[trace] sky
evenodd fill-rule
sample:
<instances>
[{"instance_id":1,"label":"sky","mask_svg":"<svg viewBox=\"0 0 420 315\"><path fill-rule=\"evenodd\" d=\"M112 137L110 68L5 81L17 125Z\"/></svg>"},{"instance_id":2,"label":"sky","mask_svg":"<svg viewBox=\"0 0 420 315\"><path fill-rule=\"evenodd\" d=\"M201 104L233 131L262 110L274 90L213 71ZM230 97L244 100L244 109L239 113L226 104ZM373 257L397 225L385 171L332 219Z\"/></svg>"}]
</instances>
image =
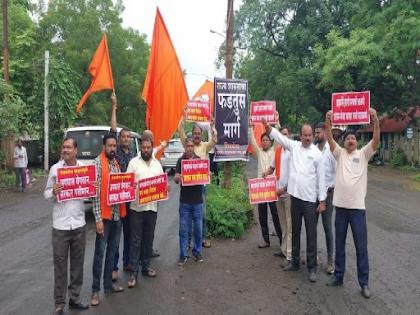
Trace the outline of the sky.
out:
<instances>
[{"instance_id":1,"label":"sky","mask_svg":"<svg viewBox=\"0 0 420 315\"><path fill-rule=\"evenodd\" d=\"M185 78L188 92L191 98L206 79L213 80L214 76L224 77L225 70L223 66L220 70L216 69L215 62L218 53L218 49L225 39L226 27L225 23L227 10L227 0L123 0L125 10L122 16L124 27L131 27L147 35L147 42L151 44L153 28L156 12L156 7L158 6L171 38L182 68L187 74ZM239 7L241 0L235 0L235 10ZM210 32L211 29L222 34L215 34Z\"/></svg>"}]
</instances>

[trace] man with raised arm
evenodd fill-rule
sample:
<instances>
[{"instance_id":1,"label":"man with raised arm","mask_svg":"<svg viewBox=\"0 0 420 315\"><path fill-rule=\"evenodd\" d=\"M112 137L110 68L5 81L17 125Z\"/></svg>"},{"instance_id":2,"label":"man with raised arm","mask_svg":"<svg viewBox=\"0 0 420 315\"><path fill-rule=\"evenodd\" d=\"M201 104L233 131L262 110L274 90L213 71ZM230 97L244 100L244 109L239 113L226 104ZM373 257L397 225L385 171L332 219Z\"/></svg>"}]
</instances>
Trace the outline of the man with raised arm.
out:
<instances>
[{"instance_id":1,"label":"man with raised arm","mask_svg":"<svg viewBox=\"0 0 420 315\"><path fill-rule=\"evenodd\" d=\"M336 233L335 271L335 275L327 285L332 286L339 286L343 285L343 279L345 271L345 248L348 226L350 224L352 230L353 238L356 250L358 279L362 296L366 298L370 298L370 292L368 284L369 276L369 268L367 242L367 233L365 200L367 189L367 178L368 162L373 155L380 140L380 133L379 120L375 109L370 109L371 120L373 121L374 129L372 141L360 149L356 149L358 144L355 131L348 131L343 135L344 148L340 147L335 141L332 134L331 111L326 114L326 125L327 139L331 150L337 162L335 190L334 192L333 203L336 209L335 229Z\"/></svg>"},{"instance_id":2,"label":"man with raised arm","mask_svg":"<svg viewBox=\"0 0 420 315\"><path fill-rule=\"evenodd\" d=\"M313 136L311 125L305 124L301 127L300 134L300 141L291 140L280 133L277 129L273 128L265 121L263 121L267 133L286 150L290 151L290 165L287 191L291 196L292 236L292 261L287 264L283 269L285 271L295 271L299 270L300 264L300 240L302 221L302 217L305 221L307 250L307 261L308 275L310 282L316 282L317 256L317 213L323 212L325 208L326 191L324 182L325 178L324 173L324 167L321 153L312 142Z\"/></svg>"}]
</instances>

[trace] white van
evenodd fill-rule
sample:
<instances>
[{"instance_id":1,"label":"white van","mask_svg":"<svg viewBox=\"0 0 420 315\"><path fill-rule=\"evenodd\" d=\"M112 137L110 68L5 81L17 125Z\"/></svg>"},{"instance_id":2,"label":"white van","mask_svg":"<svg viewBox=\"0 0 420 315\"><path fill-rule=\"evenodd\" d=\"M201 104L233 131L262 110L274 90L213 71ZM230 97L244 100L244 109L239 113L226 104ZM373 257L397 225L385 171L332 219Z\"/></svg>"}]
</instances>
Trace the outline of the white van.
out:
<instances>
[{"instance_id":1,"label":"white van","mask_svg":"<svg viewBox=\"0 0 420 315\"><path fill-rule=\"evenodd\" d=\"M77 142L78 146L78 152L77 159L82 162L86 164L93 164L95 158L99 155L102 150L102 140L105 134L110 133L110 126L83 126L77 127L68 128L65 133L65 136L74 138ZM135 157L140 149L140 134L130 131L131 135L131 141L130 148ZM118 127L117 131L118 135L122 128Z\"/></svg>"}]
</instances>

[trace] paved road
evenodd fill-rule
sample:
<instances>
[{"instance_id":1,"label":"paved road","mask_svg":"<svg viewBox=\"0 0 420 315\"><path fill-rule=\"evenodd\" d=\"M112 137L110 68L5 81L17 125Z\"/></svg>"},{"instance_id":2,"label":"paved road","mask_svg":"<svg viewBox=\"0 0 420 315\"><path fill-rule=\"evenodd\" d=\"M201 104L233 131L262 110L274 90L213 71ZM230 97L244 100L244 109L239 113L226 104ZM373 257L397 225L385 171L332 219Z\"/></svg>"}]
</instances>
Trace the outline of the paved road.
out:
<instances>
[{"instance_id":1,"label":"paved road","mask_svg":"<svg viewBox=\"0 0 420 315\"><path fill-rule=\"evenodd\" d=\"M255 247L259 238L259 226L254 224L241 240L214 240L212 249L204 251L205 261L202 265L191 262L181 269L176 264L178 253L178 218L177 203L179 192L177 186L171 189L172 198L160 206L156 231L155 246L163 254L152 262L158 273L157 279L139 278L139 286L119 294L106 296L99 306L79 314L288 314L420 314L420 208L420 193L407 189L402 178L395 174L377 170L371 172L367 200L372 299L366 300L360 296L356 278L355 255L350 232L348 240L348 268L344 287L336 289L326 287L327 275L319 271L317 284L308 283L305 269L297 273L286 273L280 270L280 259L271 256L277 250L277 246L262 250ZM41 196L44 181L40 180L26 193L0 193L0 282L0 314L51 314L53 310L53 275L51 237L51 207ZM88 302L91 283L91 271L94 241L94 220L89 214L85 266L85 279L82 294ZM325 245L323 232L319 223L319 256L322 262L325 256ZM121 283L125 288L128 275L121 273Z\"/></svg>"}]
</instances>

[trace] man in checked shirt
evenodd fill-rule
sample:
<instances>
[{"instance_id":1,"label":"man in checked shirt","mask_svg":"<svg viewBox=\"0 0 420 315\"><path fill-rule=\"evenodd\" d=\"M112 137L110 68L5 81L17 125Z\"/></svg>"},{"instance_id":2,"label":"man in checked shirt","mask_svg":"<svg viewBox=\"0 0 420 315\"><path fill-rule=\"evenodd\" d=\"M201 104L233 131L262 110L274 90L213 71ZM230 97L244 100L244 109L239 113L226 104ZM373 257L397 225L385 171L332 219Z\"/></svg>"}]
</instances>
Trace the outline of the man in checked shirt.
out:
<instances>
[{"instance_id":1,"label":"man in checked shirt","mask_svg":"<svg viewBox=\"0 0 420 315\"><path fill-rule=\"evenodd\" d=\"M97 172L97 181L99 184L99 189L97 197L93 198L93 209L96 225L96 237L92 271L93 271L93 278L91 304L93 306L99 305L99 294L103 260L105 253L105 265L103 275L103 283L105 293L122 292L124 288L112 282L112 272L114 264L114 258L120 240L121 228L121 219L126 216L126 209L124 204L108 206L107 201L107 189L110 173L121 173L120 167L116 159L117 139L114 134L110 133L104 136L103 141L103 149L101 153L95 160L95 164Z\"/></svg>"}]
</instances>

